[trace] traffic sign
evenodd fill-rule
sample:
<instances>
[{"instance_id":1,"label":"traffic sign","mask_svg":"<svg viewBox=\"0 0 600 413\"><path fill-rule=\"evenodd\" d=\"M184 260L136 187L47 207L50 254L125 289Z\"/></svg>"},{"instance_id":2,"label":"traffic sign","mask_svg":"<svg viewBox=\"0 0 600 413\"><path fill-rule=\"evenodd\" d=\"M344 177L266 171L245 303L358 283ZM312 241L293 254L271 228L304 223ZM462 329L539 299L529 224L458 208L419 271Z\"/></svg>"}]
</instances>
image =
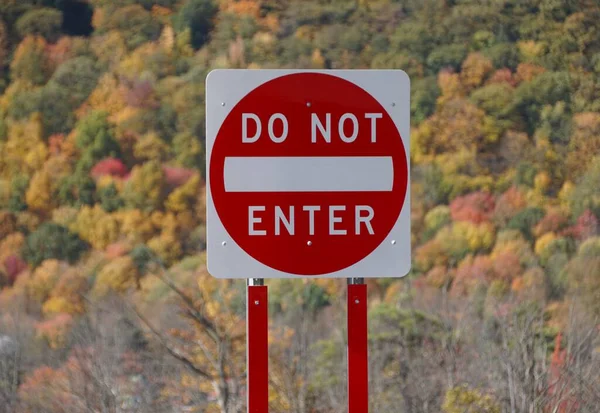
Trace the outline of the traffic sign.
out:
<instances>
[{"instance_id":1,"label":"traffic sign","mask_svg":"<svg viewBox=\"0 0 600 413\"><path fill-rule=\"evenodd\" d=\"M207 261L209 273L218 278L350 277L396 277L405 275L410 270L409 105L410 86L408 76L402 71L346 70L336 71L288 70L215 70L208 75L206 89L207 205Z\"/></svg>"}]
</instances>

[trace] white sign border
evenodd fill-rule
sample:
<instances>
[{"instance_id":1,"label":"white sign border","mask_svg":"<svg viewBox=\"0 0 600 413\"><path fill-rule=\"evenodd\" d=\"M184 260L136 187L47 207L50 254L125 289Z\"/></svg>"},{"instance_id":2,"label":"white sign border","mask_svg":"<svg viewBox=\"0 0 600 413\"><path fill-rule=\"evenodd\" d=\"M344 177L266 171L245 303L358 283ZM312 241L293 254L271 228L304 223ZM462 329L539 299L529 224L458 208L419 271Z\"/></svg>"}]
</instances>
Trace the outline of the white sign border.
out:
<instances>
[{"instance_id":1,"label":"white sign border","mask_svg":"<svg viewBox=\"0 0 600 413\"><path fill-rule=\"evenodd\" d=\"M217 69L210 72L206 79L206 150L207 264L208 271L213 277L227 279L268 278L372 278L403 277L411 270L410 166L410 81L408 75L400 70L339 70ZM267 266L247 254L230 236L223 225L215 209L210 190L210 158L215 139L222 124L230 112L244 96L262 84L275 78L295 73L322 73L335 76L352 82L372 95L386 110L400 132L406 153L409 176L407 190L401 214L385 240L369 255L357 263L347 268L336 272L315 276L307 276L285 273Z\"/></svg>"}]
</instances>

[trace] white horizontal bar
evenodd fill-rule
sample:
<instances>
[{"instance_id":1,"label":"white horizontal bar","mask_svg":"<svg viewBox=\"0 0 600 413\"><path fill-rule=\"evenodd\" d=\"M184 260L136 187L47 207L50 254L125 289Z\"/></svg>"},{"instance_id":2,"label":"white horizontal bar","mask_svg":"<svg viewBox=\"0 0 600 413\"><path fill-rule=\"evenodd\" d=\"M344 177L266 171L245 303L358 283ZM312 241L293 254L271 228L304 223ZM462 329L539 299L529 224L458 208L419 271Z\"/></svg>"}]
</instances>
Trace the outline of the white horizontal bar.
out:
<instances>
[{"instance_id":1,"label":"white horizontal bar","mask_svg":"<svg viewBox=\"0 0 600 413\"><path fill-rule=\"evenodd\" d=\"M224 172L225 188L226 192L297 192L388 191L392 191L393 181L393 162L391 157L384 156L378 157L352 157L344 156L342 157L226 157L225 162Z\"/></svg>"}]
</instances>

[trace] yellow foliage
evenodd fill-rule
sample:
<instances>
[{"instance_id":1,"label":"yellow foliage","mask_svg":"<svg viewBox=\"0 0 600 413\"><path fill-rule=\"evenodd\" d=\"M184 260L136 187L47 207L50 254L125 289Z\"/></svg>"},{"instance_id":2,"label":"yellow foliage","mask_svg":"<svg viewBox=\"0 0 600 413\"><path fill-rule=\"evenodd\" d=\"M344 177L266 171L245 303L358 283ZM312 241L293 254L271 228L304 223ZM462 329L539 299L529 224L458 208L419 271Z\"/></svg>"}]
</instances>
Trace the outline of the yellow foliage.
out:
<instances>
[{"instance_id":1,"label":"yellow foliage","mask_svg":"<svg viewBox=\"0 0 600 413\"><path fill-rule=\"evenodd\" d=\"M552 232L548 232L537 239L534 250L536 254L536 255L540 256L547 247L551 242L558 238L556 234Z\"/></svg>"},{"instance_id":2,"label":"yellow foliage","mask_svg":"<svg viewBox=\"0 0 600 413\"><path fill-rule=\"evenodd\" d=\"M141 139L140 138L134 146L134 154L137 159L144 160L164 161L167 157L169 153L169 146L153 132L145 134Z\"/></svg>"},{"instance_id":3,"label":"yellow foliage","mask_svg":"<svg viewBox=\"0 0 600 413\"><path fill-rule=\"evenodd\" d=\"M45 54L47 43L43 37L39 36L33 36L29 35L24 38L18 46L10 63L11 75L16 78L20 78L38 84L43 84L44 80L49 76L51 69L49 62Z\"/></svg>"},{"instance_id":4,"label":"yellow foliage","mask_svg":"<svg viewBox=\"0 0 600 413\"><path fill-rule=\"evenodd\" d=\"M37 170L41 169L48 156L48 150L43 140L43 130L41 118L38 114L34 114L28 121L10 123L8 134L8 139L3 148L2 163L14 174L23 173L30 175Z\"/></svg>"},{"instance_id":5,"label":"yellow foliage","mask_svg":"<svg viewBox=\"0 0 600 413\"><path fill-rule=\"evenodd\" d=\"M131 257L126 256L115 259L108 263L98 274L93 289L93 293L98 296L102 296L111 291L123 292L136 286L139 278L136 267Z\"/></svg>"},{"instance_id":6,"label":"yellow foliage","mask_svg":"<svg viewBox=\"0 0 600 413\"><path fill-rule=\"evenodd\" d=\"M311 63L313 68L317 69L321 69L325 67L325 60L322 54L320 49L315 49L312 54L311 59Z\"/></svg>"},{"instance_id":7,"label":"yellow foliage","mask_svg":"<svg viewBox=\"0 0 600 413\"><path fill-rule=\"evenodd\" d=\"M26 232L31 232L35 230L39 226L41 222L40 217L36 214L27 211L23 211L17 215L17 223L18 227L24 228Z\"/></svg>"},{"instance_id":8,"label":"yellow foliage","mask_svg":"<svg viewBox=\"0 0 600 413\"><path fill-rule=\"evenodd\" d=\"M443 228L437 233L435 239L440 245L444 251L450 255L460 255L465 253L465 251L474 252L490 249L495 241L495 231L492 224L485 222L478 225L467 221L455 222L451 225Z\"/></svg>"},{"instance_id":9,"label":"yellow foliage","mask_svg":"<svg viewBox=\"0 0 600 413\"><path fill-rule=\"evenodd\" d=\"M435 266L447 266L448 258L444 249L438 240L434 239L420 246L415 253L415 263L418 269L425 272L428 271Z\"/></svg>"},{"instance_id":10,"label":"yellow foliage","mask_svg":"<svg viewBox=\"0 0 600 413\"><path fill-rule=\"evenodd\" d=\"M96 87L88 98L86 105L86 109L106 112L110 115L114 115L124 109L126 105L123 95L123 91L114 75L107 73L100 78Z\"/></svg>"},{"instance_id":11,"label":"yellow foliage","mask_svg":"<svg viewBox=\"0 0 600 413\"><path fill-rule=\"evenodd\" d=\"M115 216L120 223L121 232L131 244L143 243L148 240L155 232L155 228L152 222L149 218L148 214L144 213L138 209L131 210L119 211Z\"/></svg>"},{"instance_id":12,"label":"yellow foliage","mask_svg":"<svg viewBox=\"0 0 600 413\"><path fill-rule=\"evenodd\" d=\"M44 170L40 170L33 175L26 193L26 203L30 209L36 212L45 214L52 210L54 206L53 188L52 181L49 174Z\"/></svg>"},{"instance_id":13,"label":"yellow foliage","mask_svg":"<svg viewBox=\"0 0 600 413\"><path fill-rule=\"evenodd\" d=\"M528 62L536 61L538 57L542 56L546 50L546 45L540 42L536 42L532 40L527 40L525 41L520 41L517 43L517 47L521 56L521 61Z\"/></svg>"},{"instance_id":14,"label":"yellow foliage","mask_svg":"<svg viewBox=\"0 0 600 413\"><path fill-rule=\"evenodd\" d=\"M434 115L422 123L414 130L412 142L414 150L415 163L429 160L423 155L435 155L463 151L471 152L473 156L480 150L486 149L489 144L498 140L499 131L493 121L485 115L485 112L466 100L458 99L444 103Z\"/></svg>"},{"instance_id":15,"label":"yellow foliage","mask_svg":"<svg viewBox=\"0 0 600 413\"><path fill-rule=\"evenodd\" d=\"M461 83L469 90L471 90L482 85L487 77L493 70L493 65L491 61L479 53L471 53L462 64L461 79Z\"/></svg>"},{"instance_id":16,"label":"yellow foliage","mask_svg":"<svg viewBox=\"0 0 600 413\"><path fill-rule=\"evenodd\" d=\"M44 304L42 310L45 315L61 313L66 313L71 315L82 314L85 312L85 304L83 296L87 289L88 280L82 274L73 268L71 268L62 275L54 288L51 292L49 298Z\"/></svg>"},{"instance_id":17,"label":"yellow foliage","mask_svg":"<svg viewBox=\"0 0 600 413\"><path fill-rule=\"evenodd\" d=\"M51 156L45 163L43 169L52 179L53 183L53 187L55 187L57 182L63 178L71 174L72 168L68 158L65 154L61 154L56 156Z\"/></svg>"},{"instance_id":18,"label":"yellow foliage","mask_svg":"<svg viewBox=\"0 0 600 413\"><path fill-rule=\"evenodd\" d=\"M447 391L445 397L442 409L444 413L466 413L470 412L477 413L500 413L501 410L499 406L492 397L483 394L479 391L475 389L471 389L464 385L465 386L455 387Z\"/></svg>"},{"instance_id":19,"label":"yellow foliage","mask_svg":"<svg viewBox=\"0 0 600 413\"><path fill-rule=\"evenodd\" d=\"M66 264L54 259L52 259L43 261L41 265L37 268L35 270L26 286L28 294L31 298L40 303L45 301L56 284L60 276L67 268Z\"/></svg>"},{"instance_id":20,"label":"yellow foliage","mask_svg":"<svg viewBox=\"0 0 600 413\"><path fill-rule=\"evenodd\" d=\"M461 83L461 79L459 74L445 71L441 71L438 76L438 85L441 91L441 95L438 99L438 104L442 105L451 100L465 96L465 91L463 86Z\"/></svg>"},{"instance_id":21,"label":"yellow foliage","mask_svg":"<svg viewBox=\"0 0 600 413\"><path fill-rule=\"evenodd\" d=\"M542 194L546 192L548 189L550 185L551 181L551 179L547 172L543 171L537 174L534 179L534 188L537 192Z\"/></svg>"},{"instance_id":22,"label":"yellow foliage","mask_svg":"<svg viewBox=\"0 0 600 413\"><path fill-rule=\"evenodd\" d=\"M69 314L77 313L76 306L68 298L64 297L51 297L43 304L42 311L46 315L61 313L71 313Z\"/></svg>"},{"instance_id":23,"label":"yellow foliage","mask_svg":"<svg viewBox=\"0 0 600 413\"><path fill-rule=\"evenodd\" d=\"M149 248L153 250L164 262L170 265L180 259L182 254L182 247L180 242L175 233L168 231L170 232L164 232L160 235L149 240L147 244Z\"/></svg>"},{"instance_id":24,"label":"yellow foliage","mask_svg":"<svg viewBox=\"0 0 600 413\"><path fill-rule=\"evenodd\" d=\"M196 202L200 195L201 185L200 176L196 173L183 185L174 190L168 197L165 203L166 210L176 213L187 211L193 211Z\"/></svg>"},{"instance_id":25,"label":"yellow foliage","mask_svg":"<svg viewBox=\"0 0 600 413\"><path fill-rule=\"evenodd\" d=\"M91 48L99 62L106 64L111 68L117 66L121 60L127 55L127 49L125 41L119 31L114 30L102 36L94 36L91 41ZM93 15L96 16L96 11Z\"/></svg>"},{"instance_id":26,"label":"yellow foliage","mask_svg":"<svg viewBox=\"0 0 600 413\"><path fill-rule=\"evenodd\" d=\"M80 237L90 243L94 248L102 250L115 241L119 235L119 223L116 218L102 209L97 203L94 207L86 206L82 207L75 221L70 227L71 231L78 233Z\"/></svg>"},{"instance_id":27,"label":"yellow foliage","mask_svg":"<svg viewBox=\"0 0 600 413\"><path fill-rule=\"evenodd\" d=\"M70 227L72 223L74 223L77 217L79 211L77 208L64 206L52 210L51 217L52 221L66 228Z\"/></svg>"},{"instance_id":28,"label":"yellow foliage","mask_svg":"<svg viewBox=\"0 0 600 413\"><path fill-rule=\"evenodd\" d=\"M160 45L166 50L171 52L174 48L175 44L175 32L172 27L173 26L167 25L163 28L159 41Z\"/></svg>"}]
</instances>

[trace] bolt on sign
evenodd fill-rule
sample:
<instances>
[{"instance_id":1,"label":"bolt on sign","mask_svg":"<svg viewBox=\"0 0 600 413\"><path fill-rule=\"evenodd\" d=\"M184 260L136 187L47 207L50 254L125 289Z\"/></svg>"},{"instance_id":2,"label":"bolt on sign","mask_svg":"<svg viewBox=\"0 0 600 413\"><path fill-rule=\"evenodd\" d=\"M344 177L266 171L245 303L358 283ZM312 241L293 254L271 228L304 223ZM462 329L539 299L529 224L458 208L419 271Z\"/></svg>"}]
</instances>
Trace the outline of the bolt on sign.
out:
<instances>
[{"instance_id":1,"label":"bolt on sign","mask_svg":"<svg viewBox=\"0 0 600 413\"><path fill-rule=\"evenodd\" d=\"M207 206L207 261L209 273L218 278L363 277L397 277L406 275L410 268L409 107L410 86L408 76L397 70L216 70L208 75L206 87Z\"/></svg>"}]
</instances>

